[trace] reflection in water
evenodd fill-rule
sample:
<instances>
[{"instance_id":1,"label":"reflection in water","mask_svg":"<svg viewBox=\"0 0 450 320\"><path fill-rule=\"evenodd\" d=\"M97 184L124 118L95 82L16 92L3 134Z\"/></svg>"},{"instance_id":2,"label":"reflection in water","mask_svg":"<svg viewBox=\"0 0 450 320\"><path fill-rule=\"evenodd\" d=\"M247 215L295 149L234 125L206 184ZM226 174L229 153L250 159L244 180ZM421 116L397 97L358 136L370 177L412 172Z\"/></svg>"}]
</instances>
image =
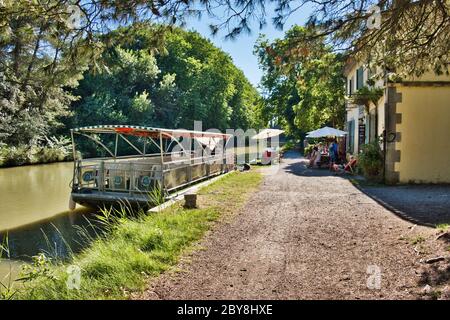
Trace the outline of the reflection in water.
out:
<instances>
[{"instance_id":1,"label":"reflection in water","mask_svg":"<svg viewBox=\"0 0 450 320\"><path fill-rule=\"evenodd\" d=\"M54 258L63 259L69 256L71 252L77 252L85 245L87 240L86 235L94 236L96 229L93 215L89 209L77 209L76 211L61 214L53 218L43 221L0 233L0 237L4 238L7 234L10 253L10 258L26 261L30 260L32 256L42 252L48 256Z\"/></svg>"},{"instance_id":2,"label":"reflection in water","mask_svg":"<svg viewBox=\"0 0 450 320\"><path fill-rule=\"evenodd\" d=\"M68 203L70 195L70 189L69 185L72 177L73 168L73 164L69 162L50 164L26 166L0 169L0 230L10 229L15 228L51 217L68 210Z\"/></svg>"},{"instance_id":3,"label":"reflection in water","mask_svg":"<svg viewBox=\"0 0 450 320\"><path fill-rule=\"evenodd\" d=\"M50 257L62 259L67 258L71 251L78 252L86 242L85 238L80 232L79 228L87 230L91 235L94 233L88 219L92 218L93 209L79 208L72 212L67 211L70 192L69 186L72 176L73 164L68 162L51 164L26 166L0 169L0 241L8 234L8 239L11 258L18 261L0 260L0 281L12 270L13 274L17 272L19 264L23 261L30 261L31 257L41 252L45 253Z\"/></svg>"},{"instance_id":4,"label":"reflection in water","mask_svg":"<svg viewBox=\"0 0 450 320\"><path fill-rule=\"evenodd\" d=\"M3 253L3 260L0 260L0 282L10 279L9 274L11 271L11 278L14 279L20 270L20 264L26 262L30 262L32 257L40 253L45 253L45 255L54 259L63 260L69 257L72 252L77 253L98 233L99 229L98 224L91 209L82 208L68 213L64 213L50 219L11 230L0 233L0 239L8 239L9 253L10 260L5 259L7 254Z\"/></svg>"}]
</instances>

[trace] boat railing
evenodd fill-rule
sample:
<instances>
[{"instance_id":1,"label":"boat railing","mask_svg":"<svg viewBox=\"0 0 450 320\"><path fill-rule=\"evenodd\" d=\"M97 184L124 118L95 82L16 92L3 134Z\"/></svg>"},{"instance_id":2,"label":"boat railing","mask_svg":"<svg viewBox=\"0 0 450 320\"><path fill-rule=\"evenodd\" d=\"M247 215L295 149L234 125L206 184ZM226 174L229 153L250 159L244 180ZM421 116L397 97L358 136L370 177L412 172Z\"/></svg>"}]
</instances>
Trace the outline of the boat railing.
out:
<instances>
[{"instance_id":1,"label":"boat railing","mask_svg":"<svg viewBox=\"0 0 450 320\"><path fill-rule=\"evenodd\" d=\"M103 192L142 193L146 193L156 187L162 187L166 193L195 182L232 169L233 163L234 155L230 154L221 154L195 157L193 154L184 154L180 153L174 154L166 153L162 154L139 156L128 156L113 158L101 158L77 160L75 166L75 171L73 187L76 190L86 192L93 190Z\"/></svg>"}]
</instances>

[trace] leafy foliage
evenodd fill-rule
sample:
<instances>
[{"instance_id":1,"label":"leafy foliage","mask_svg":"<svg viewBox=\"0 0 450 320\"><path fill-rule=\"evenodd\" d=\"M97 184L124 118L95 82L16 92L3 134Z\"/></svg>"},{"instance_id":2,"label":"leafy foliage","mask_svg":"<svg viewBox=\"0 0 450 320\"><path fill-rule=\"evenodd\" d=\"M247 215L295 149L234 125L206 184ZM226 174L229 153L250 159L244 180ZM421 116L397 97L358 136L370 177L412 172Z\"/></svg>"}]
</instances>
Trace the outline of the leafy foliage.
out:
<instances>
[{"instance_id":1,"label":"leafy foliage","mask_svg":"<svg viewBox=\"0 0 450 320\"><path fill-rule=\"evenodd\" d=\"M63 32L68 38L72 31L66 28L57 29L59 23L46 21L50 26L41 29L37 28L42 21L35 16L28 20L21 16L17 18L30 30L27 37L23 29L13 30L19 34L0 40L0 53L6 60L0 67L0 142L4 145L0 151L0 159L3 165L16 165L60 160L66 158L65 149L51 150L56 145L46 137L53 134L67 135L69 127L103 124L122 124L145 125L174 128L192 128L195 120L202 120L204 128L217 128L223 130L230 127L259 127L258 114L261 102L259 94L240 70L235 67L230 57L197 33L184 31L180 29L169 30L163 26L151 26L147 24L137 24L102 35L97 38L96 50L84 50L85 38L73 38L69 44L64 41L56 42ZM18 22L11 18L9 24L14 27ZM60 24L67 17L62 14ZM16 55L14 51L16 47L20 52ZM93 57L101 52L101 58Z\"/></svg>"},{"instance_id":2,"label":"leafy foliage","mask_svg":"<svg viewBox=\"0 0 450 320\"><path fill-rule=\"evenodd\" d=\"M448 37L450 25L449 12L449 2L445 0L422 0L410 1L388 0L352 0L330 1L304 0L271 0L270 5L264 0L229 1L217 0L204 0L199 2L190 0L129 0L125 4L120 1L75 1L72 5L80 11L80 24L77 29L79 34L86 34L86 39L95 44L95 34L104 33L113 25L140 22L162 23L172 25L184 25L189 19L207 16L211 22L209 26L212 34L225 33L226 38L234 38L243 33L250 33L255 26L261 29L268 24L269 17L274 16L271 22L277 28L282 29L289 17L295 12L306 9L312 10L307 22L308 27L316 27L320 32L317 36L324 37L337 49L346 50L364 59L370 55L376 63L387 62L391 68L401 67L403 74L419 74L429 69L439 73L448 72L448 65L450 50L450 43ZM3 0L8 5L0 11L0 19L17 14L23 16L35 14L45 20L53 19L57 22L61 22L61 6L67 5L66 1L47 1ZM381 17L380 24L375 28L371 26L375 18L374 13ZM301 47L304 38L296 39ZM311 34L310 41L317 37Z\"/></svg>"},{"instance_id":3,"label":"leafy foliage","mask_svg":"<svg viewBox=\"0 0 450 320\"><path fill-rule=\"evenodd\" d=\"M5 144L0 144L0 167L5 166L16 166L28 164L45 163L68 160L70 158L71 142L67 137L57 137L53 136L44 140L39 140L36 145L29 145L21 144L17 146L8 146Z\"/></svg>"},{"instance_id":4,"label":"leafy foliage","mask_svg":"<svg viewBox=\"0 0 450 320\"><path fill-rule=\"evenodd\" d=\"M264 38L260 38L255 48L255 52L258 56L260 64L265 72L262 81L265 97L264 114L269 117L278 117L278 120L288 133L298 136L302 133L316 129L324 125L329 125L335 127L342 127L345 112L344 103L344 80L342 74L342 57L332 52L331 48L326 45L323 38L317 38L303 47L297 47L297 39L301 37L306 38L310 37L317 32L311 29L295 26L285 34L284 39L277 39L271 43Z\"/></svg>"},{"instance_id":5,"label":"leafy foliage","mask_svg":"<svg viewBox=\"0 0 450 320\"><path fill-rule=\"evenodd\" d=\"M17 1L1 1L0 28L0 141L14 146L23 145L35 145L39 139L52 133L52 129L61 125L59 118L68 114L68 106L75 98L67 89L77 85L82 73L86 69L88 61L94 57L100 48L92 43L82 33L72 28L68 22L68 3L54 0L34 2L21 0ZM52 11L52 15L47 14Z\"/></svg>"},{"instance_id":6,"label":"leafy foliage","mask_svg":"<svg viewBox=\"0 0 450 320\"><path fill-rule=\"evenodd\" d=\"M383 89L379 88L363 86L363 87L356 91L349 99L353 103L359 105L364 105L368 108L371 102L372 104L376 105L378 101L383 95Z\"/></svg>"},{"instance_id":7,"label":"leafy foliage","mask_svg":"<svg viewBox=\"0 0 450 320\"><path fill-rule=\"evenodd\" d=\"M245 129L250 126L259 126L257 114L260 103L259 95L240 70L233 65L231 58L197 33L176 29L165 35L165 44L160 53L152 53L152 44L156 29L148 26L139 25L138 27L120 28L107 36L111 46L103 53L103 63L104 67L100 73L94 69L88 70L75 93L81 98L71 106L74 117L68 120L68 126L103 124L124 124L147 125L174 128L192 128L195 120L202 120L204 128L217 128L223 130L231 126Z\"/></svg>"},{"instance_id":8,"label":"leafy foliage","mask_svg":"<svg viewBox=\"0 0 450 320\"><path fill-rule=\"evenodd\" d=\"M362 145L361 152L358 156L358 161L359 165L362 169L365 176L371 179L379 178L380 175L383 169L383 154L381 150L380 145L378 141L374 141L367 144Z\"/></svg>"}]
</instances>

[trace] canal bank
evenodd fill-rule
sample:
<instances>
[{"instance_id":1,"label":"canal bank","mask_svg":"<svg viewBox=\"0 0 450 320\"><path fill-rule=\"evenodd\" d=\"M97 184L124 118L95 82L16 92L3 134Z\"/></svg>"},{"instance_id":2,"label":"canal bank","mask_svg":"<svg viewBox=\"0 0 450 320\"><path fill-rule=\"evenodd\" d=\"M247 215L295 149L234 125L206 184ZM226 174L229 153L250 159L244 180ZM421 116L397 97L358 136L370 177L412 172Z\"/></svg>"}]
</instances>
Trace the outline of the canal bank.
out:
<instances>
[{"instance_id":1,"label":"canal bank","mask_svg":"<svg viewBox=\"0 0 450 320\"><path fill-rule=\"evenodd\" d=\"M48 256L63 258L67 256L70 250L78 251L82 245L82 238L78 235L76 226L83 228L89 227L89 218L95 213L94 209L79 207L73 211L68 211L68 205L70 193L70 183L73 171L73 162L60 162L58 163L33 165L5 168L0 168L0 240L8 239L9 253L3 252L3 258L9 255L14 261L0 260L0 279L6 277L11 271L14 275L22 262L30 261L31 257L41 252L45 252Z\"/></svg>"},{"instance_id":2,"label":"canal bank","mask_svg":"<svg viewBox=\"0 0 450 320\"><path fill-rule=\"evenodd\" d=\"M143 290L149 278L154 277L175 265L183 253L195 249L195 243L210 229L214 226L214 222L227 217L238 212L249 196L258 186L261 181L261 175L255 171L243 173L234 172L201 189L198 193L198 209L186 209L179 203L155 213L147 214L142 214L138 217L132 218L118 215L107 223L109 230L95 240L80 253L75 255L66 263L49 266L49 273L57 279L42 274L34 280L25 284L15 297L23 299L90 299L113 298L128 298L132 292ZM77 265L81 270L81 284L80 290L69 290L65 284L68 277L67 267L71 265Z\"/></svg>"}]
</instances>

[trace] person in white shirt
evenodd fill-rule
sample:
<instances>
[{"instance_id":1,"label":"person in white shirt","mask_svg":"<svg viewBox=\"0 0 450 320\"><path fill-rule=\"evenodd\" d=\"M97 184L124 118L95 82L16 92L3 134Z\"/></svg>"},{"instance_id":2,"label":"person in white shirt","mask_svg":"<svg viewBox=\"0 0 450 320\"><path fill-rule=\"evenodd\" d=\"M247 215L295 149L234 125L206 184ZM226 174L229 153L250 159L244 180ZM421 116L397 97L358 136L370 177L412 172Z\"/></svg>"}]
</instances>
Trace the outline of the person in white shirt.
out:
<instances>
[{"instance_id":1,"label":"person in white shirt","mask_svg":"<svg viewBox=\"0 0 450 320\"><path fill-rule=\"evenodd\" d=\"M310 160L309 165L309 167L317 166L321 159L321 153L316 145L313 149Z\"/></svg>"}]
</instances>

